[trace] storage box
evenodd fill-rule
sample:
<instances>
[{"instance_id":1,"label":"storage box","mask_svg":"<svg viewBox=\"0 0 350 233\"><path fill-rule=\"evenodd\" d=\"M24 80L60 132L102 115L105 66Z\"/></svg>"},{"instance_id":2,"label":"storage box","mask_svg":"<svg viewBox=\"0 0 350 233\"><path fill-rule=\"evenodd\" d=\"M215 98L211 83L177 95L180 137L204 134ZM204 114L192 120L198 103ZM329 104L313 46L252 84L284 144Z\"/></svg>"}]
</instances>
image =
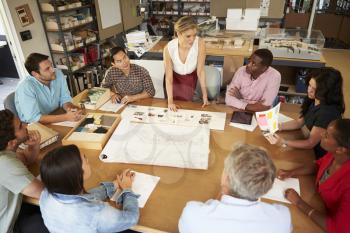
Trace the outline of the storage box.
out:
<instances>
[{"instance_id":1,"label":"storage box","mask_svg":"<svg viewBox=\"0 0 350 233\"><path fill-rule=\"evenodd\" d=\"M53 21L47 21L45 22L47 29L52 30L57 30L59 29L58 24L57 22ZM67 29L73 26L74 25L72 25L68 23L67 24L63 24L61 25L62 29Z\"/></svg>"},{"instance_id":2,"label":"storage box","mask_svg":"<svg viewBox=\"0 0 350 233\"><path fill-rule=\"evenodd\" d=\"M41 8L43 12L54 12L54 6L52 4L48 3L40 3ZM57 7L58 11L62 11L68 9L68 5L62 5L64 6L59 6Z\"/></svg>"},{"instance_id":3,"label":"storage box","mask_svg":"<svg viewBox=\"0 0 350 233\"><path fill-rule=\"evenodd\" d=\"M57 22L49 21L47 21L45 22L47 29L52 30L58 30L58 26Z\"/></svg>"},{"instance_id":4,"label":"storage box","mask_svg":"<svg viewBox=\"0 0 350 233\"><path fill-rule=\"evenodd\" d=\"M62 139L62 145L76 144L79 148L88 149L102 150L105 145L116 128L122 117L118 114L96 113L90 113L83 119Z\"/></svg>"},{"instance_id":5,"label":"storage box","mask_svg":"<svg viewBox=\"0 0 350 233\"><path fill-rule=\"evenodd\" d=\"M321 56L321 49L324 47L325 39L321 31L317 30L312 30L311 34L308 38L307 34L307 30L301 29L290 29L268 28L269 29L262 30L259 44L259 48L267 48L273 53L274 57L278 57L300 59L316 60L320 60Z\"/></svg>"},{"instance_id":6,"label":"storage box","mask_svg":"<svg viewBox=\"0 0 350 233\"><path fill-rule=\"evenodd\" d=\"M92 37L87 37L85 41L86 43L90 43L96 41L96 36L90 36Z\"/></svg>"},{"instance_id":7,"label":"storage box","mask_svg":"<svg viewBox=\"0 0 350 233\"><path fill-rule=\"evenodd\" d=\"M74 101L76 105L80 106L82 103L86 109L96 110L109 100L111 96L111 91L107 88L106 88L95 87L87 90L85 90L74 98L77 102Z\"/></svg>"},{"instance_id":8,"label":"storage box","mask_svg":"<svg viewBox=\"0 0 350 233\"><path fill-rule=\"evenodd\" d=\"M82 3L80 2L75 2L77 3L72 3L67 5L67 8L71 9L81 7L82 5Z\"/></svg>"},{"instance_id":9,"label":"storage box","mask_svg":"<svg viewBox=\"0 0 350 233\"><path fill-rule=\"evenodd\" d=\"M41 8L43 12L54 12L54 6L53 8L52 4L48 3L40 3Z\"/></svg>"},{"instance_id":10,"label":"storage box","mask_svg":"<svg viewBox=\"0 0 350 233\"><path fill-rule=\"evenodd\" d=\"M52 49L52 50L56 51L60 51L63 52L64 50L63 46L59 44L50 44ZM72 45L68 46L67 47L67 51L75 50L73 49L76 48Z\"/></svg>"}]
</instances>

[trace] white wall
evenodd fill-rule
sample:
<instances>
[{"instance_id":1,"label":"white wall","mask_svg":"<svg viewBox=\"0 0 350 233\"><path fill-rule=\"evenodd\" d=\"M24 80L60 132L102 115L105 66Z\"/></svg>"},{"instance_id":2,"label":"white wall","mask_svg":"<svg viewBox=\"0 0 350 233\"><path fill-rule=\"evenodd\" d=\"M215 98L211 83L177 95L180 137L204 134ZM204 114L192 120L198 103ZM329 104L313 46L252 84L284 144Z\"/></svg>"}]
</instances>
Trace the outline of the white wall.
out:
<instances>
[{"instance_id":1,"label":"white wall","mask_svg":"<svg viewBox=\"0 0 350 233\"><path fill-rule=\"evenodd\" d=\"M25 59L31 52L36 52L48 55L50 54L46 38L38 8L36 0L6 0L9 8L10 12L16 31L18 37L20 42L20 45L22 49L24 57ZM19 6L24 4L28 4L34 19L34 23L29 25L25 27L22 27L16 12L15 9L18 5ZM32 35L32 39L26 41L22 41L20 37L20 31L30 30Z\"/></svg>"},{"instance_id":2,"label":"white wall","mask_svg":"<svg viewBox=\"0 0 350 233\"><path fill-rule=\"evenodd\" d=\"M0 21L0 35L5 35L5 32L4 27L1 20Z\"/></svg>"}]
</instances>

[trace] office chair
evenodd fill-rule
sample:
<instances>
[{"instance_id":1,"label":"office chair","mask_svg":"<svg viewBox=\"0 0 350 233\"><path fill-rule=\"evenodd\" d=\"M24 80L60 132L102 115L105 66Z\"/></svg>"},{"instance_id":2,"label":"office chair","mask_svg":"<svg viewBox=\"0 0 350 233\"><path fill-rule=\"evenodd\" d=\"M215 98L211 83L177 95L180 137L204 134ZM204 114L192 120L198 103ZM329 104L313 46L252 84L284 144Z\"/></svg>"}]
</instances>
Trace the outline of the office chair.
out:
<instances>
[{"instance_id":1,"label":"office chair","mask_svg":"<svg viewBox=\"0 0 350 233\"><path fill-rule=\"evenodd\" d=\"M15 116L19 116L18 115L15 105L15 92L10 93L5 99L4 102L4 108L10 110Z\"/></svg>"},{"instance_id":2,"label":"office chair","mask_svg":"<svg viewBox=\"0 0 350 233\"><path fill-rule=\"evenodd\" d=\"M217 100L218 97L220 93L221 83L221 76L220 71L216 68L215 67L206 65L205 68L206 78L207 92L208 96L208 100L212 101L213 100ZM195 101L199 101L197 100L202 98L202 93L199 80L198 79L195 94Z\"/></svg>"},{"instance_id":3,"label":"office chair","mask_svg":"<svg viewBox=\"0 0 350 233\"><path fill-rule=\"evenodd\" d=\"M150 24L147 24L147 29L149 33L150 36L156 36L157 35L153 28Z\"/></svg>"}]
</instances>

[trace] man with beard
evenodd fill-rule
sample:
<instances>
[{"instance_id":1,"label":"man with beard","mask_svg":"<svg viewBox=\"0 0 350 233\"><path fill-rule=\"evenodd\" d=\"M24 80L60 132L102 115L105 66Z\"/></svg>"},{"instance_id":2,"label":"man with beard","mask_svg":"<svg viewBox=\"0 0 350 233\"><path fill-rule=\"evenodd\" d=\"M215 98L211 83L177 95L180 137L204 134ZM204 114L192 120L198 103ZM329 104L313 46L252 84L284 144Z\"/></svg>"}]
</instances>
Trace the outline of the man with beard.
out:
<instances>
[{"instance_id":1,"label":"man with beard","mask_svg":"<svg viewBox=\"0 0 350 233\"><path fill-rule=\"evenodd\" d=\"M23 123L8 110L0 110L0 168L1 172L0 181L0 232L10 233L15 232L47 232L42 220L40 213L34 211L35 207L21 206L22 200L22 194L34 198L39 198L43 187L42 183L38 180L28 171L27 166L35 162L38 158L40 147L40 134L36 131L27 132L27 125ZM17 150L21 142L28 146L25 150Z\"/></svg>"},{"instance_id":2,"label":"man with beard","mask_svg":"<svg viewBox=\"0 0 350 233\"><path fill-rule=\"evenodd\" d=\"M280 87L281 77L280 73L274 68L270 67L273 60L273 54L267 49L257 49L251 56L247 65L242 67L237 70L230 84L228 85L226 95L225 101L227 105L240 109L255 112L267 110L272 107L274 101L278 93L279 87Z\"/></svg>"},{"instance_id":3,"label":"man with beard","mask_svg":"<svg viewBox=\"0 0 350 233\"><path fill-rule=\"evenodd\" d=\"M71 102L71 97L67 85L66 79L63 74L62 71L54 69L52 63L48 58L48 56L37 53L32 53L26 58L25 67L30 75L19 84L15 93L15 103L19 118L24 122L30 123L33 122L40 122L45 124L50 123L66 121L79 121L82 117L82 112L75 106ZM53 115L48 115L61 106L66 112L65 114Z\"/></svg>"}]
</instances>

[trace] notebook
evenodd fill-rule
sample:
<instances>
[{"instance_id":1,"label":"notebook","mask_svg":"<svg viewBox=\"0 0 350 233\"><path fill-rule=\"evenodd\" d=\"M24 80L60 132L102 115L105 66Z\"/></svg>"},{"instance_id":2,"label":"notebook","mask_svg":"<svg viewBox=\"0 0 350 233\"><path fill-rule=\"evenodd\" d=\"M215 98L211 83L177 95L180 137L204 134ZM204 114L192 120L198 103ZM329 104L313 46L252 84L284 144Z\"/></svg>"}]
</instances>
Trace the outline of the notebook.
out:
<instances>
[{"instance_id":1,"label":"notebook","mask_svg":"<svg viewBox=\"0 0 350 233\"><path fill-rule=\"evenodd\" d=\"M37 122L36 122L28 125L27 128L29 131L38 130L41 136L40 149L52 144L58 140L58 132L55 131L48 127L41 124ZM24 149L28 146L22 143L19 147L22 149Z\"/></svg>"}]
</instances>

